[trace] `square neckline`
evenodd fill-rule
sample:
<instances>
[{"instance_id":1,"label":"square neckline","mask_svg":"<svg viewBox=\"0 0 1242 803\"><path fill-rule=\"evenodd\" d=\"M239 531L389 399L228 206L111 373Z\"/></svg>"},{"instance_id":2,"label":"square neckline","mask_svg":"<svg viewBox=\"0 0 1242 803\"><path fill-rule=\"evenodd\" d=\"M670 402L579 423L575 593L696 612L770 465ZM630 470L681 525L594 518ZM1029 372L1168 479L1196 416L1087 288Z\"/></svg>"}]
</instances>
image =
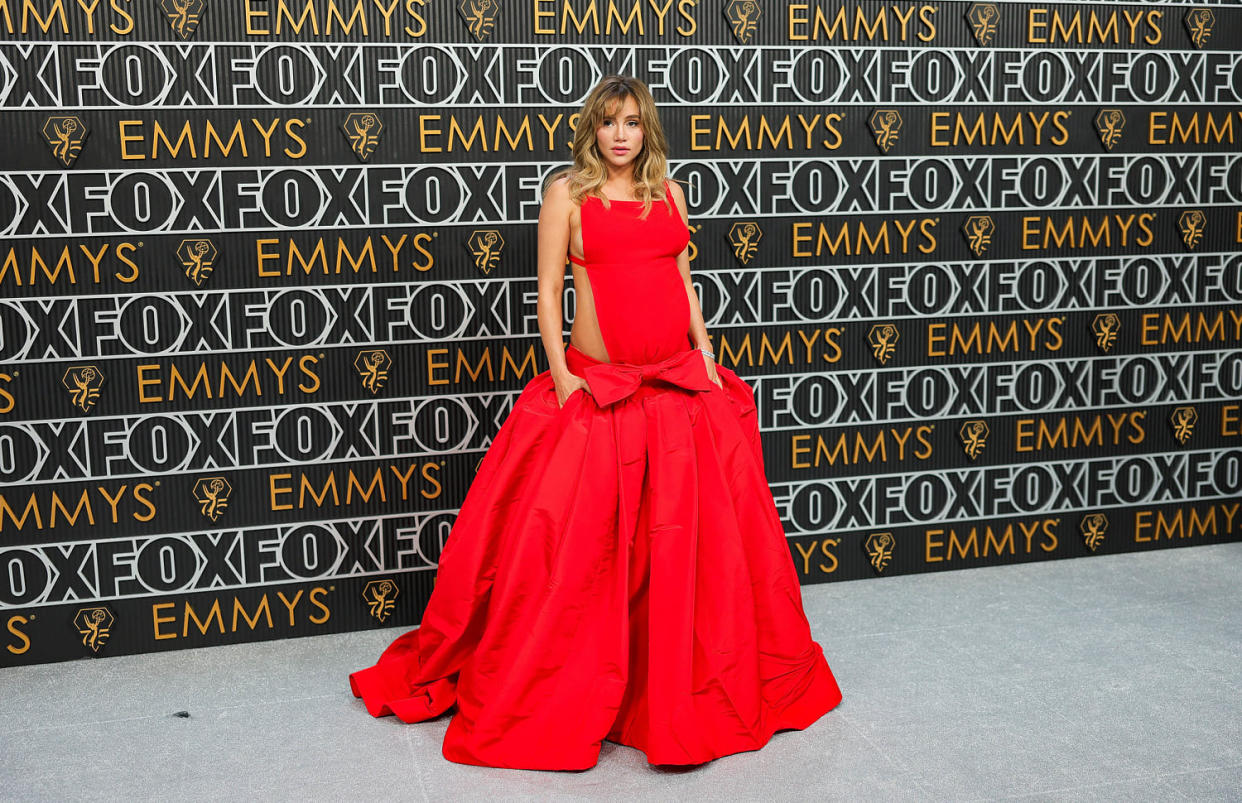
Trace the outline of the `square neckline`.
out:
<instances>
[{"instance_id":1,"label":"square neckline","mask_svg":"<svg viewBox=\"0 0 1242 803\"><path fill-rule=\"evenodd\" d=\"M676 211L677 204L671 193L668 179L665 179L664 184L666 192L666 197ZM569 261L584 267L588 266L584 258L580 259L571 253L567 251L567 257ZM640 200L621 200L604 197L611 203L640 204L644 202ZM603 199L595 195L588 195L588 199L593 198L602 202Z\"/></svg>"},{"instance_id":2,"label":"square neckline","mask_svg":"<svg viewBox=\"0 0 1242 803\"><path fill-rule=\"evenodd\" d=\"M676 207L676 202L672 198L668 179L666 178L663 183L666 192L666 196ZM604 196L605 199L613 203L643 203L643 200L625 200L608 198ZM599 199L599 196L591 195L590 198L595 198Z\"/></svg>"}]
</instances>

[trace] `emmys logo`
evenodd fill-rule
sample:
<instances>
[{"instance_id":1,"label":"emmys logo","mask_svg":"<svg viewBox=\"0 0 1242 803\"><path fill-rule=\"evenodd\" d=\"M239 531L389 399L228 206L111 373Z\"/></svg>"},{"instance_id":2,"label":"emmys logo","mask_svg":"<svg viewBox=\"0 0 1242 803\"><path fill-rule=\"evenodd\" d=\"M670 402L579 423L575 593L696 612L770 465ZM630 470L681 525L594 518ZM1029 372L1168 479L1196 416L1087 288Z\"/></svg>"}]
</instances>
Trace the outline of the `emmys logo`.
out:
<instances>
[{"instance_id":1,"label":"emmys logo","mask_svg":"<svg viewBox=\"0 0 1242 803\"><path fill-rule=\"evenodd\" d=\"M1184 244L1189 248L1195 248L1203 237L1206 221L1204 213L1200 210L1189 210L1182 213L1178 220L1178 225Z\"/></svg>"},{"instance_id":2,"label":"emmys logo","mask_svg":"<svg viewBox=\"0 0 1242 803\"><path fill-rule=\"evenodd\" d=\"M731 0L726 5L723 11L724 15L735 38L740 44L750 44L757 32L758 19L762 13L758 3L753 0Z\"/></svg>"},{"instance_id":3,"label":"emmys logo","mask_svg":"<svg viewBox=\"0 0 1242 803\"><path fill-rule=\"evenodd\" d=\"M388 369L391 364L391 359L385 350L381 349L360 351L356 357L354 365L362 380L363 386L374 394L380 391L388 379Z\"/></svg>"},{"instance_id":4,"label":"emmys logo","mask_svg":"<svg viewBox=\"0 0 1242 803\"><path fill-rule=\"evenodd\" d=\"M465 23L469 32L478 42L491 35L500 10L500 4L494 0L459 0L457 7L459 14Z\"/></svg>"},{"instance_id":5,"label":"emmys logo","mask_svg":"<svg viewBox=\"0 0 1242 803\"><path fill-rule=\"evenodd\" d=\"M895 547L895 539L891 533L885 532L871 534L864 543L864 549L874 570L878 574L883 572L893 556Z\"/></svg>"},{"instance_id":6,"label":"emmys logo","mask_svg":"<svg viewBox=\"0 0 1242 803\"><path fill-rule=\"evenodd\" d=\"M342 128L352 150L359 160L364 162L369 159L378 144L379 136L383 129L383 125L378 115L372 112L352 113L347 116L342 124Z\"/></svg>"},{"instance_id":7,"label":"emmys logo","mask_svg":"<svg viewBox=\"0 0 1242 803\"><path fill-rule=\"evenodd\" d=\"M389 579L369 581L364 588L362 594L364 600L368 606L370 615L382 623L395 607L395 599L399 595L399 591L394 582Z\"/></svg>"},{"instance_id":8,"label":"emmys logo","mask_svg":"<svg viewBox=\"0 0 1242 803\"><path fill-rule=\"evenodd\" d=\"M1125 123L1125 119L1121 109L1103 109L1097 114L1094 123L1101 142L1105 149L1111 151L1116 144L1120 141Z\"/></svg>"},{"instance_id":9,"label":"emmys logo","mask_svg":"<svg viewBox=\"0 0 1242 803\"><path fill-rule=\"evenodd\" d=\"M1086 514L1080 522L1080 530L1086 546L1093 552L1097 550L1104 537L1109 524L1107 517L1102 513Z\"/></svg>"},{"instance_id":10,"label":"emmys logo","mask_svg":"<svg viewBox=\"0 0 1242 803\"><path fill-rule=\"evenodd\" d=\"M504 245L504 240L498 230L476 230L467 238L466 247L472 257L475 265L484 275L488 275L493 268L498 264L500 253Z\"/></svg>"},{"instance_id":11,"label":"emmys logo","mask_svg":"<svg viewBox=\"0 0 1242 803\"><path fill-rule=\"evenodd\" d=\"M69 367L62 378L62 384L69 392L73 406L84 412L89 412L95 405L99 399L101 388L105 378L102 372L94 365Z\"/></svg>"},{"instance_id":12,"label":"emmys logo","mask_svg":"<svg viewBox=\"0 0 1242 803\"><path fill-rule=\"evenodd\" d=\"M870 116L868 124L873 134L877 145L886 154L892 146L896 144L903 121L898 110L877 110Z\"/></svg>"},{"instance_id":13,"label":"emmys logo","mask_svg":"<svg viewBox=\"0 0 1242 803\"><path fill-rule=\"evenodd\" d=\"M997 33L999 18L999 11L996 5L991 3L978 3L971 6L966 13L966 18L979 45L985 46L990 44Z\"/></svg>"},{"instance_id":14,"label":"emmys logo","mask_svg":"<svg viewBox=\"0 0 1242 803\"><path fill-rule=\"evenodd\" d=\"M962 231L972 252L979 257L990 246L995 229L995 225L990 215L974 215L967 218L962 227Z\"/></svg>"},{"instance_id":15,"label":"emmys logo","mask_svg":"<svg viewBox=\"0 0 1242 803\"><path fill-rule=\"evenodd\" d=\"M1113 313L1101 313L1094 318L1091 329L1095 337L1097 347L1106 354L1115 345L1121 325L1118 316Z\"/></svg>"},{"instance_id":16,"label":"emmys logo","mask_svg":"<svg viewBox=\"0 0 1242 803\"><path fill-rule=\"evenodd\" d=\"M79 609L75 614L72 621L74 627L82 636L82 644L96 654L104 645L108 639L115 621L115 616L107 606L96 606L88 608Z\"/></svg>"},{"instance_id":17,"label":"emmys logo","mask_svg":"<svg viewBox=\"0 0 1242 803\"><path fill-rule=\"evenodd\" d=\"M222 477L206 477L198 480L194 486L192 491L195 498L199 503L201 513L213 522L217 521L227 507L232 489L229 483Z\"/></svg>"},{"instance_id":18,"label":"emmys logo","mask_svg":"<svg viewBox=\"0 0 1242 803\"><path fill-rule=\"evenodd\" d=\"M762 236L762 231L756 222L737 222L731 227L727 236L735 257L745 266L757 253L758 242Z\"/></svg>"},{"instance_id":19,"label":"emmys logo","mask_svg":"<svg viewBox=\"0 0 1242 803\"><path fill-rule=\"evenodd\" d=\"M1189 33L1192 43L1198 48L1203 48L1212 31L1214 24L1214 16L1212 11L1207 8L1189 9L1184 17L1184 23Z\"/></svg>"},{"instance_id":20,"label":"emmys logo","mask_svg":"<svg viewBox=\"0 0 1242 803\"><path fill-rule=\"evenodd\" d=\"M1173 409L1170 419L1175 439L1182 445L1186 444L1191 437L1198 419L1197 410L1192 406L1182 406Z\"/></svg>"},{"instance_id":21,"label":"emmys logo","mask_svg":"<svg viewBox=\"0 0 1242 803\"><path fill-rule=\"evenodd\" d=\"M72 166L79 154L89 130L78 116L53 116L46 119L41 130L46 143L50 146L54 157L67 167Z\"/></svg>"},{"instance_id":22,"label":"emmys logo","mask_svg":"<svg viewBox=\"0 0 1242 803\"><path fill-rule=\"evenodd\" d=\"M962 442L965 453L973 461L985 447L990 433L986 422L978 420L964 422L959 432L959 436Z\"/></svg>"},{"instance_id":23,"label":"emmys logo","mask_svg":"<svg viewBox=\"0 0 1242 803\"><path fill-rule=\"evenodd\" d=\"M201 287L204 281L209 278L214 268L218 253L217 249L209 239L189 239L181 241L176 250L176 256L183 267L186 275L195 285Z\"/></svg>"},{"instance_id":24,"label":"emmys logo","mask_svg":"<svg viewBox=\"0 0 1242 803\"><path fill-rule=\"evenodd\" d=\"M883 366L895 354L896 344L900 337L899 332L893 324L877 324L870 329L868 336L868 342L872 349L873 357Z\"/></svg>"},{"instance_id":25,"label":"emmys logo","mask_svg":"<svg viewBox=\"0 0 1242 803\"><path fill-rule=\"evenodd\" d=\"M206 7L206 0L159 0L159 5L173 30L184 40L193 35Z\"/></svg>"}]
</instances>

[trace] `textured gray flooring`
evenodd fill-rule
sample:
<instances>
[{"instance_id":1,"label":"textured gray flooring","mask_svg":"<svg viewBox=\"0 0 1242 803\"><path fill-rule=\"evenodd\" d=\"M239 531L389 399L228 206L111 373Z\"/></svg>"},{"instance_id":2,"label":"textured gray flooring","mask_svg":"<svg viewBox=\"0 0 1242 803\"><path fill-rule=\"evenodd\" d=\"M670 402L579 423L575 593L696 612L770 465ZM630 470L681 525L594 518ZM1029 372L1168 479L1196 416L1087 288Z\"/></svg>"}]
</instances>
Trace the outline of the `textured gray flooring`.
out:
<instances>
[{"instance_id":1,"label":"textured gray flooring","mask_svg":"<svg viewBox=\"0 0 1242 803\"><path fill-rule=\"evenodd\" d=\"M636 750L606 742L597 767L578 773L503 770L453 765L439 754L448 718L411 725L369 717L348 691L346 673L371 662L399 629L0 670L0 799L247 799L485 800L500 799L729 800L965 800L1015 797L1054 800L1242 800L1242 544L1227 544L804 587L805 609L844 691L843 705L805 730L780 732L763 750L730 756L691 770L656 770Z\"/></svg>"}]
</instances>

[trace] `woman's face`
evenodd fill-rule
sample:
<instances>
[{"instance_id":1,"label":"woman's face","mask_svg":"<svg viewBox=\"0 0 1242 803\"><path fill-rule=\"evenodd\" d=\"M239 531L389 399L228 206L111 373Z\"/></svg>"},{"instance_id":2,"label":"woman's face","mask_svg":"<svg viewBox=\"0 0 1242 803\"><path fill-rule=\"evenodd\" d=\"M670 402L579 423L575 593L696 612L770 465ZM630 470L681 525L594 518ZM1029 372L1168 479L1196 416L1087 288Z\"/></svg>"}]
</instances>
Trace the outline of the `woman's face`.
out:
<instances>
[{"instance_id":1,"label":"woman's face","mask_svg":"<svg viewBox=\"0 0 1242 803\"><path fill-rule=\"evenodd\" d=\"M611 166L622 167L632 162L641 151L643 143L643 132L639 118L639 107L633 96L626 96L622 102L613 101L608 113L596 131L597 145L601 154Z\"/></svg>"}]
</instances>

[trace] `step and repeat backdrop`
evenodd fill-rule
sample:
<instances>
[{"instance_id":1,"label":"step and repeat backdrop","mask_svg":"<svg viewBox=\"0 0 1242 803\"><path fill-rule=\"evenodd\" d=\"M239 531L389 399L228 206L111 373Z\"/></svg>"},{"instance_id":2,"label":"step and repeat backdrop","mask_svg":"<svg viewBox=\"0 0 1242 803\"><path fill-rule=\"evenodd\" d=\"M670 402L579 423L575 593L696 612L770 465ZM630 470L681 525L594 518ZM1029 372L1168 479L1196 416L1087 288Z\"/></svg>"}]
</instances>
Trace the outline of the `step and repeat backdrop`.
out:
<instances>
[{"instance_id":1,"label":"step and repeat backdrop","mask_svg":"<svg viewBox=\"0 0 1242 803\"><path fill-rule=\"evenodd\" d=\"M525 383L547 367L536 319L536 225L543 177L568 162L577 109L602 75L634 74L652 87L691 208L691 268L719 360L754 385L771 487L804 583L1234 541L1242 535L1242 15L1238 4L675 0L0 0L0 659L6 666L418 623L440 554L478 463ZM566 340L575 307L571 277L566 278Z\"/></svg>"}]
</instances>

